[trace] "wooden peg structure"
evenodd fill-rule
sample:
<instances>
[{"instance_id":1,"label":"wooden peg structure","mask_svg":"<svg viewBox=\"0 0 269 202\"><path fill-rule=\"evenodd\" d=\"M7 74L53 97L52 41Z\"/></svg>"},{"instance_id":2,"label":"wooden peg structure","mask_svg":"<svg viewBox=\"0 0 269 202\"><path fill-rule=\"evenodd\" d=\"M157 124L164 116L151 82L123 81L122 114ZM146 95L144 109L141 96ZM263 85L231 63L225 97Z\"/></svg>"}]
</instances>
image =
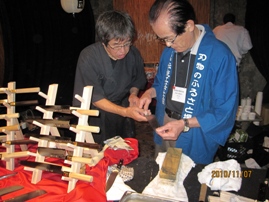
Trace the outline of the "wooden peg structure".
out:
<instances>
[{"instance_id":1,"label":"wooden peg structure","mask_svg":"<svg viewBox=\"0 0 269 202\"><path fill-rule=\"evenodd\" d=\"M51 84L49 86L47 94L43 93L44 92L39 92L39 95L46 99L45 105L55 105L56 97L57 96L58 84ZM56 127L48 126L50 125L45 125L36 121L32 122L41 128L40 133L40 134L45 135L50 135L50 133L54 136L60 136L58 129ZM37 169L36 169L25 167L25 170L32 171L32 177L31 182L34 184L38 183L41 179L43 170ZM53 119L53 113L52 111L48 111L37 106L36 109L41 112L43 113L43 118L46 119ZM38 147L48 147L49 141L43 139L39 139L38 142ZM46 157L39 154L40 153L36 153L35 156L35 161L38 162L44 162L45 158Z\"/></svg>"},{"instance_id":2,"label":"wooden peg structure","mask_svg":"<svg viewBox=\"0 0 269 202\"><path fill-rule=\"evenodd\" d=\"M81 174L81 169L86 164L89 166L95 166L104 156L104 152L108 146L98 149L91 133L99 133L101 128L89 125L89 116L99 116L99 111L90 109L93 86L85 86L82 95L74 95L81 103L80 107L70 107L70 112L78 118L78 125L70 125L69 130L73 131L76 135L75 142L59 142L44 138L31 137L28 142L33 141L37 143L38 147L43 147L59 149L62 148L73 153L70 155L66 155L66 159L64 163L71 166L61 166L62 174L62 180L68 181L68 193L74 189L78 180L89 182L92 182L93 177L82 172ZM0 137L2 144L6 149L6 152L0 152L0 159L6 161L6 168L10 170L14 170L15 163L14 159L28 156L34 156L35 162L44 163L46 157L37 152L30 152L27 147L21 128L18 119L20 115L16 112L15 107L19 106L19 102L16 102L16 94L29 93L37 93L46 100L45 106L51 106L55 105L58 87L58 84L52 84L49 86L47 94L40 92L40 88L24 88L16 89L16 85L15 82L9 82L7 88L0 88L0 94L5 93L8 99L0 100L0 105L5 106L7 110L7 114L0 114L0 119L5 119L7 123L6 126L0 127L0 132L6 133L6 137ZM40 135L60 137L60 134L57 127L34 120L33 124L40 127ZM32 168L25 166L24 169L32 172L32 176L31 183L36 184L41 180L42 176L43 170L36 168ZM53 119L53 112L44 107L37 106L36 109L43 114L43 119ZM20 141L21 151L16 153L15 148L15 144L14 142L22 139L24 144ZM24 103L33 104L32 100L28 102L24 101Z\"/></svg>"},{"instance_id":3,"label":"wooden peg structure","mask_svg":"<svg viewBox=\"0 0 269 202\"><path fill-rule=\"evenodd\" d=\"M41 92L39 92L39 95L46 99L46 101L45 105L55 105L56 97L57 96L58 84L51 84L49 87L48 92L49 93L45 94ZM44 125L41 127L41 131L40 133L45 135L49 135L50 131L53 136L60 136L60 135L57 128ZM43 118L46 119L53 119L53 113L52 111L48 111L38 106L36 109L43 113Z\"/></svg>"},{"instance_id":4,"label":"wooden peg structure","mask_svg":"<svg viewBox=\"0 0 269 202\"><path fill-rule=\"evenodd\" d=\"M22 132L18 121L19 115L18 113L15 113L16 109L16 94L29 93L38 93L41 89L37 87L33 88L26 88L16 89L16 83L14 82L9 82L7 88L0 88L0 94L7 94L7 99L3 100L1 100L1 104L5 106L7 110L7 114L0 115L0 119L5 119L7 124L6 125L8 126L2 127L0 129L1 132L6 133L5 141L12 141L16 139L19 140L23 140L24 136ZM6 162L6 169L10 170L14 170L14 158L17 158L28 155L27 150L27 145L24 144L20 144L21 150L23 152L15 152L15 145L11 144L12 145L4 144L6 148L6 152L2 152L0 156L1 156L1 160L5 160Z\"/></svg>"},{"instance_id":5,"label":"wooden peg structure","mask_svg":"<svg viewBox=\"0 0 269 202\"><path fill-rule=\"evenodd\" d=\"M89 116L99 116L99 110L90 110L91 99L93 87L91 86L84 87L82 97L79 95L74 96L81 102L80 108L76 107L70 107L69 111L73 113L78 119L78 125L70 125L69 130L73 131L76 135L75 142L59 142L47 139L38 138L34 137L30 137L30 139L38 142L38 147L43 147L59 149L63 149L67 151L72 151L72 156L66 154L66 160L63 162L70 165L70 167L66 166L62 166L61 170L63 173L62 180L68 181L68 193L74 189L78 180L84 180L82 181L92 182L93 178L94 177L81 173L81 169L86 164L90 166L95 166L104 156L104 152L107 147L101 148L101 151L97 149L92 147L93 143L96 145L93 138L92 133L99 133L101 128L89 125ZM50 125L46 125L45 122L41 123L41 120L37 120L32 122L41 128L40 134L43 135L61 136L58 132L57 127ZM39 91L39 95L46 99L46 106L51 106L55 105L55 103L58 85L54 84L49 86L48 94L45 94ZM32 168L25 166L24 169L27 170L32 171L32 178L31 182L34 184L38 183L41 179L43 170L36 168ZM48 110L48 108L39 106L35 108L44 114L42 119L53 119L53 111ZM37 162L44 163L45 156L43 156L37 152L37 153L29 154L35 156L35 161ZM88 148L87 145L92 145L90 146Z\"/></svg>"},{"instance_id":6,"label":"wooden peg structure","mask_svg":"<svg viewBox=\"0 0 269 202\"><path fill-rule=\"evenodd\" d=\"M70 130L76 133L76 136L75 141L78 142L83 142L94 143L94 140L92 136L92 132L99 133L99 127L89 126L88 120L89 116L86 112L86 110L89 110L91 102L93 86L87 86L83 88L83 93L82 97L78 95L75 95L75 98L79 100L81 103L80 109L76 109L78 110L71 112L78 117L78 126L75 128L70 128ZM67 163L71 164L71 171L74 173L79 173L81 168L81 167L85 165L85 160L84 163L83 163L71 161L64 161ZM77 179L73 178L67 177L62 177L63 180L67 180L69 181L68 185L68 189L67 191L68 193L74 189L77 182ZM74 150L73 151L73 156L80 157L82 157L84 151L83 147L77 146L73 146ZM97 114L93 114L95 115L99 114L98 112Z\"/></svg>"}]
</instances>

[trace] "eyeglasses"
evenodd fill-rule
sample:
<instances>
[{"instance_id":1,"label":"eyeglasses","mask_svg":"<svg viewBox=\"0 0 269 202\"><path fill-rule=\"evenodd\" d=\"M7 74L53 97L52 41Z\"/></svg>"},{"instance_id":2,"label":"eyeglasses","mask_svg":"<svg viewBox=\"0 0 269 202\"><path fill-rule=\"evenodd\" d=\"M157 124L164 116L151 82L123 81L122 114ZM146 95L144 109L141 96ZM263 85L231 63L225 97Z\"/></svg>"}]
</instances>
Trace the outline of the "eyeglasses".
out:
<instances>
[{"instance_id":1,"label":"eyeglasses","mask_svg":"<svg viewBox=\"0 0 269 202\"><path fill-rule=\"evenodd\" d=\"M172 39L165 39L159 38L157 35L157 39L163 44L166 45L166 43L170 43L172 45L175 41L178 35L178 34Z\"/></svg>"},{"instance_id":2,"label":"eyeglasses","mask_svg":"<svg viewBox=\"0 0 269 202\"><path fill-rule=\"evenodd\" d=\"M129 47L133 44L130 42L128 42L122 45L118 45L112 46L108 43L108 45L111 49L116 50L120 50L122 48L126 48L124 47L129 48L131 48Z\"/></svg>"}]
</instances>

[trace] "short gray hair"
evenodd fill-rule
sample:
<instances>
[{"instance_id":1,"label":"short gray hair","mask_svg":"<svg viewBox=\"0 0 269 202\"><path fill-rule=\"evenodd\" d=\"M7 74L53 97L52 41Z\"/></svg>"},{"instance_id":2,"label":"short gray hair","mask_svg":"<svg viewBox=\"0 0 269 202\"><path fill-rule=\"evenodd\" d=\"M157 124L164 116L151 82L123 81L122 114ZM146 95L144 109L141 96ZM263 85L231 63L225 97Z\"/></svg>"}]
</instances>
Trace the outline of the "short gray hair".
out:
<instances>
[{"instance_id":1,"label":"short gray hair","mask_svg":"<svg viewBox=\"0 0 269 202\"><path fill-rule=\"evenodd\" d=\"M115 39L122 41L128 39L131 41L134 39L135 35L135 29L134 24L129 14L125 12L121 11L111 10L113 11L107 11L101 14L98 18L96 24L96 28L97 36L100 41L106 45L107 45L110 40Z\"/></svg>"}]
</instances>

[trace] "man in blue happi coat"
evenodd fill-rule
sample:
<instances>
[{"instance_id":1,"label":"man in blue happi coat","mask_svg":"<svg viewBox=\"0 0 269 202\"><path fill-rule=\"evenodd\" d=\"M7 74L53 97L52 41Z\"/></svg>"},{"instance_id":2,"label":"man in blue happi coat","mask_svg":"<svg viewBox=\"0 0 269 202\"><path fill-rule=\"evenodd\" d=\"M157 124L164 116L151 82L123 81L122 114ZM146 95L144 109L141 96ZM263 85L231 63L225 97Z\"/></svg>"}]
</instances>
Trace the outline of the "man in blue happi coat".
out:
<instances>
[{"instance_id":1,"label":"man in blue happi coat","mask_svg":"<svg viewBox=\"0 0 269 202\"><path fill-rule=\"evenodd\" d=\"M201 25L195 24L195 13L193 8L187 0L156 0L150 9L149 18L153 30L161 42L167 46L164 50L160 59L159 68L152 87L145 92L140 100L140 108L148 109L152 98L156 98L157 102L155 114L159 122L163 126L156 129L154 137L155 145L155 156L160 152L166 152L168 147L173 147L182 148L184 154L188 155L195 163L208 164L212 162L219 145L224 145L234 125L237 108L238 98L238 80L236 66L236 61L228 46L216 39L208 25Z\"/></svg>"}]
</instances>

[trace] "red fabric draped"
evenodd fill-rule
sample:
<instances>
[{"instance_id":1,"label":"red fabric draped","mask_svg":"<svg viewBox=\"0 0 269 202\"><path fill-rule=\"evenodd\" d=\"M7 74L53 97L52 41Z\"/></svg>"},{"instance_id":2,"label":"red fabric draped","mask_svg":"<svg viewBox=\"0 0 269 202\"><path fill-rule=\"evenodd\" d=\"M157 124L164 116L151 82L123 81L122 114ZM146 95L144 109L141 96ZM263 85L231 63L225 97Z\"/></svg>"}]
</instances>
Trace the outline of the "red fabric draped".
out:
<instances>
[{"instance_id":1,"label":"red fabric draped","mask_svg":"<svg viewBox=\"0 0 269 202\"><path fill-rule=\"evenodd\" d=\"M43 202L75 202L107 202L105 191L106 181L106 174L108 166L118 163L120 159L124 159L124 163L125 165L129 163L138 157L138 141L133 138L126 138L127 143L135 150L128 151L126 150L113 150L109 148L105 151L104 159L101 159L97 165L93 167L86 166L86 174L93 176L93 182L77 181L75 189L68 193L67 194L68 185L68 181L61 180L61 175L44 171L43 171L42 175L42 179L36 184L31 183L32 176L32 172L24 170L24 166L19 165L19 160L34 160L34 157L20 158L21 159L15 158L15 167L14 171L19 172L15 176L1 180L0 181L0 188L2 188L14 185L22 185L24 188L15 192L2 196L2 201L34 190L41 189L45 190L47 193L34 199L28 200L34 202L34 201ZM5 169L5 162L0 160L0 176L6 174L14 172ZM55 158L46 158L46 161L63 165L63 161ZM36 151L36 146L31 145L29 148L29 151ZM0 152L4 152L6 148L0 147Z\"/></svg>"}]
</instances>

